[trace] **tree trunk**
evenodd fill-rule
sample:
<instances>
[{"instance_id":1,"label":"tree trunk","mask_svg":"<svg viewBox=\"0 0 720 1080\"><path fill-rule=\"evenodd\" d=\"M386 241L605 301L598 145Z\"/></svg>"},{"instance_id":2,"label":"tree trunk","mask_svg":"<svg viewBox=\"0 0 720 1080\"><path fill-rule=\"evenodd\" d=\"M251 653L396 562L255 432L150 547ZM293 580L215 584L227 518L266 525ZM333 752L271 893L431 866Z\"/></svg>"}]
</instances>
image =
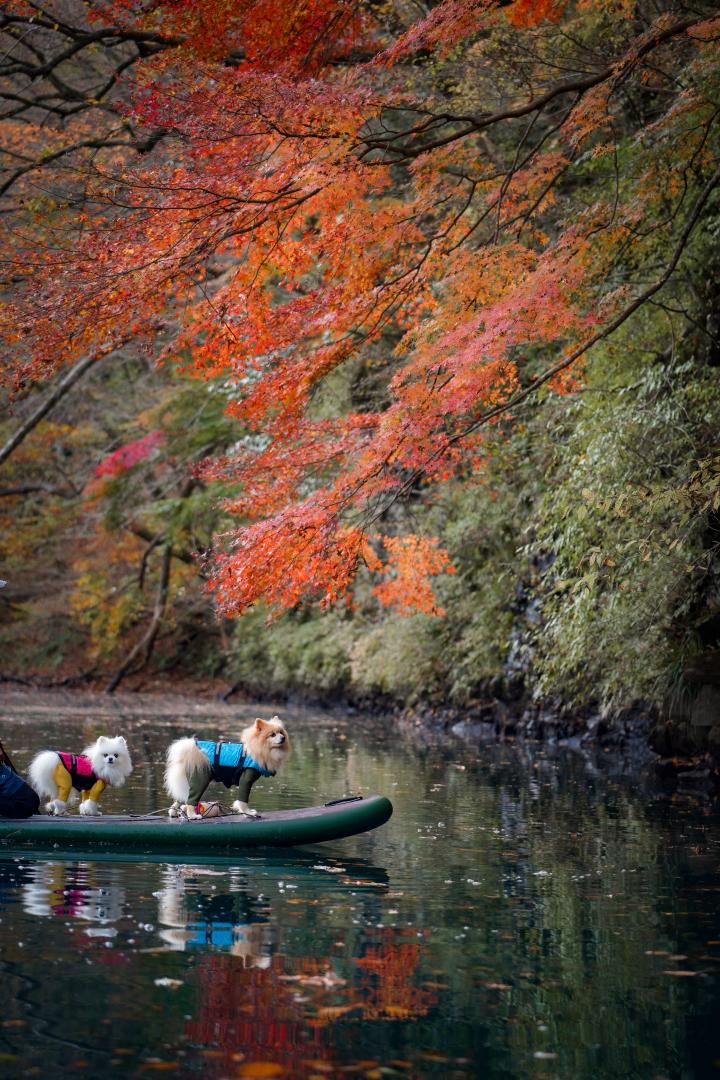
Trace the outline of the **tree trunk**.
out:
<instances>
[{"instance_id":1,"label":"tree trunk","mask_svg":"<svg viewBox=\"0 0 720 1080\"><path fill-rule=\"evenodd\" d=\"M161 624L167 601L172 554L172 545L168 543L164 546L162 560L160 579L156 596L155 606L152 618L146 634L137 642L107 686L105 692L109 694L113 693L122 680L128 673L138 655L143 654L141 662L134 672L142 670L149 662Z\"/></svg>"}]
</instances>

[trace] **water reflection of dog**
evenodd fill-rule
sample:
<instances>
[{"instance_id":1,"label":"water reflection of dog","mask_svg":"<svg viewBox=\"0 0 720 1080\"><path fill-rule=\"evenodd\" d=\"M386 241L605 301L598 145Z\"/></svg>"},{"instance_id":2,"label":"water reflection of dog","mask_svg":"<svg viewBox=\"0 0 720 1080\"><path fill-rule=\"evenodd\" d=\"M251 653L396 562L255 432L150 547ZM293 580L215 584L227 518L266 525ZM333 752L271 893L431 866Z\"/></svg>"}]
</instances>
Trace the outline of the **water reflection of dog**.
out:
<instances>
[{"instance_id":1,"label":"water reflection of dog","mask_svg":"<svg viewBox=\"0 0 720 1080\"><path fill-rule=\"evenodd\" d=\"M160 936L167 945L178 951L200 950L226 952L240 958L245 967L270 968L277 938L276 923L278 914L270 909L267 890L284 883L294 890L302 883L304 898L311 903L325 903L343 896L359 901L363 919L375 923L381 918L380 898L389 886L387 870L361 859L339 859L314 853L297 851L290 862L286 857L268 855L249 859L242 871L235 862L226 868L231 890L225 892L203 889L203 883L220 879L226 876L202 867L167 865L163 873L163 888L158 892ZM246 887L250 876L254 884L265 883L264 895L255 895Z\"/></svg>"},{"instance_id":2,"label":"water reflection of dog","mask_svg":"<svg viewBox=\"0 0 720 1080\"><path fill-rule=\"evenodd\" d=\"M195 890L201 876L190 867L168 867L163 874L164 886L157 895L159 904L160 937L174 950L187 951L195 949L224 951L241 959L244 967L269 968L272 957L272 929L260 901L242 889L229 893L206 894Z\"/></svg>"},{"instance_id":3,"label":"water reflection of dog","mask_svg":"<svg viewBox=\"0 0 720 1080\"><path fill-rule=\"evenodd\" d=\"M29 914L46 917L58 916L75 918L104 924L115 922L122 917L126 891L113 883L97 884L91 864L81 863L46 862L35 864L28 868L28 874L22 886L22 907Z\"/></svg>"}]
</instances>

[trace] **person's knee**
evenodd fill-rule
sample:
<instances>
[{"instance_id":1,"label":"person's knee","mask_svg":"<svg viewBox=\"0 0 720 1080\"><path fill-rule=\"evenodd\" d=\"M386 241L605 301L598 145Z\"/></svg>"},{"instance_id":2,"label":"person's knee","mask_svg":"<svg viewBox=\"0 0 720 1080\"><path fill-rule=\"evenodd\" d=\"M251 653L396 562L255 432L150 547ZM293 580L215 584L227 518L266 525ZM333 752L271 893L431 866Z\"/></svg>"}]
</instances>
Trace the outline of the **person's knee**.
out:
<instances>
[{"instance_id":1,"label":"person's knee","mask_svg":"<svg viewBox=\"0 0 720 1080\"><path fill-rule=\"evenodd\" d=\"M27 785L22 794L20 805L24 811L22 816L31 816L38 812L40 800L38 794Z\"/></svg>"},{"instance_id":2,"label":"person's knee","mask_svg":"<svg viewBox=\"0 0 720 1080\"><path fill-rule=\"evenodd\" d=\"M21 818L30 817L39 810L39 798L36 792L22 779L8 770L3 770L0 780L0 816L10 818Z\"/></svg>"}]
</instances>

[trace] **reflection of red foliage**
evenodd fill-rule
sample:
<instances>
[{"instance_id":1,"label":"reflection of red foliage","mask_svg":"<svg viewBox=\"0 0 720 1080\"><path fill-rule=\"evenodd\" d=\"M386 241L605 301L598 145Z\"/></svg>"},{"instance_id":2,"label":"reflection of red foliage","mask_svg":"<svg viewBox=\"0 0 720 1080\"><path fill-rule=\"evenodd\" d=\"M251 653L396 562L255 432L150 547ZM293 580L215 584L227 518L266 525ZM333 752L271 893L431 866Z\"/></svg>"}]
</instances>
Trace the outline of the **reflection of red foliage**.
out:
<instances>
[{"instance_id":1,"label":"reflection of red foliage","mask_svg":"<svg viewBox=\"0 0 720 1080\"><path fill-rule=\"evenodd\" d=\"M396 932L386 928L378 944L367 949L364 956L355 962L364 974L360 987L364 1019L407 1019L426 1015L437 1000L435 995L413 984L412 980L418 968L422 954L421 943L416 940L398 943L392 939Z\"/></svg>"},{"instance_id":2,"label":"reflection of red foliage","mask_svg":"<svg viewBox=\"0 0 720 1080\"><path fill-rule=\"evenodd\" d=\"M344 1018L375 1021L404 1020L426 1015L437 999L431 992L413 984L422 960L423 941L397 941L397 930L385 929L357 961L356 977L347 982L333 973L328 959L293 958L291 971L282 957L274 957L270 968L244 967L238 957L215 953L202 958L197 974L200 997L197 1015L186 1024L185 1035L192 1043L220 1048L223 1052L216 1057L218 1075L227 1075L229 1066L235 1070L241 1053L245 1062L275 1064L289 1077L309 1077L323 1071L334 1060L333 1033L335 1023Z\"/></svg>"},{"instance_id":3,"label":"reflection of red foliage","mask_svg":"<svg viewBox=\"0 0 720 1080\"><path fill-rule=\"evenodd\" d=\"M152 451L164 441L164 435L162 431L156 430L141 438L126 444L104 458L95 470L95 477L110 476L117 476L146 458L150 455Z\"/></svg>"},{"instance_id":4,"label":"reflection of red foliage","mask_svg":"<svg viewBox=\"0 0 720 1080\"><path fill-rule=\"evenodd\" d=\"M317 1061L331 1060L331 1050L324 1045L323 1031L308 1024L304 1010L308 1006L294 1000L299 988L296 982L282 981L287 972L281 958L274 958L269 969L245 968L237 957L213 953L204 957L198 968L199 1007L195 1018L186 1025L186 1036L194 1042L221 1048L227 1053L216 1060L219 1075L226 1075L234 1054L242 1053L247 1061L270 1061L282 1066L287 1076L302 1077L317 1073ZM316 974L318 967L312 960L292 965L305 974Z\"/></svg>"}]
</instances>

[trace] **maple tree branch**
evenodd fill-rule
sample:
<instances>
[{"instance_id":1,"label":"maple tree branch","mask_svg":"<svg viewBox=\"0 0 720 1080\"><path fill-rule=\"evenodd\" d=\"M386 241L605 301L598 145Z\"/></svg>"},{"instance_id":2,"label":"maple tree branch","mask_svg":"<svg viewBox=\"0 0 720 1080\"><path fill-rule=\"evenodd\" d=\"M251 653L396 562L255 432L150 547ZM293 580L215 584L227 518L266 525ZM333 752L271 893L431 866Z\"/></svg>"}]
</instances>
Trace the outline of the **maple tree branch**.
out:
<instances>
[{"instance_id":1,"label":"maple tree branch","mask_svg":"<svg viewBox=\"0 0 720 1080\"><path fill-rule=\"evenodd\" d=\"M115 147L125 147L143 152L150 148L160 135L156 135L154 139L150 136L140 139L118 139L109 137L104 139L89 139L68 145L31 162L25 166L18 168L0 187L0 197L4 195L22 176L32 171L43 168L64 156L83 149L103 149Z\"/></svg>"},{"instance_id":2,"label":"maple tree branch","mask_svg":"<svg viewBox=\"0 0 720 1080\"><path fill-rule=\"evenodd\" d=\"M128 531L152 545L156 546L160 543L163 543L165 538L156 536L148 529L143 526L136 523L131 523L124 526ZM184 549L178 549L173 546L172 551L172 556L177 559L189 565L197 565L197 559L188 551Z\"/></svg>"},{"instance_id":3,"label":"maple tree branch","mask_svg":"<svg viewBox=\"0 0 720 1080\"><path fill-rule=\"evenodd\" d=\"M117 141L114 131L98 131L91 140L60 148L7 175L0 189L0 196L6 194L20 178L27 173L51 164L58 158L85 147L98 149L125 145L142 153L152 148L163 133L152 131L148 137L137 136L119 113L117 103L110 100L122 74L141 60L182 44L184 39L150 31L111 26L96 29L64 22L36 4L31 14L0 12L0 41L11 44L0 58L0 101L5 107L0 114L2 121L36 125L39 115L45 114L42 123L50 116L64 121L92 109L111 113L114 120L120 119L129 132L127 143Z\"/></svg>"},{"instance_id":4,"label":"maple tree branch","mask_svg":"<svg viewBox=\"0 0 720 1080\"><path fill-rule=\"evenodd\" d=\"M94 363L99 362L98 356L94 353L85 357L69 370L56 387L11 437L0 450L0 465L8 458L38 424L73 387Z\"/></svg>"},{"instance_id":5,"label":"maple tree branch","mask_svg":"<svg viewBox=\"0 0 720 1080\"><path fill-rule=\"evenodd\" d=\"M361 160L373 149L396 155L395 161L415 158L431 150L438 149L507 120L520 119L534 112L542 112L546 106L559 97L571 93L580 95L611 78L617 84L646 55L668 40L704 22L704 17L693 16L679 21L662 30L650 31L622 69L618 71L611 65L591 74L562 80L529 101L475 117L471 116L454 116L450 114L436 114L436 119L442 119L443 124L459 123L466 124L462 130L451 132L434 140L403 144L401 140L422 134L428 126L428 121L409 130L390 134L386 137L379 135L362 137L356 145Z\"/></svg>"},{"instance_id":6,"label":"maple tree branch","mask_svg":"<svg viewBox=\"0 0 720 1080\"><path fill-rule=\"evenodd\" d=\"M17 497L21 495L30 494L40 492L59 496L65 498L71 498L76 497L76 492L68 491L50 484L42 483L29 483L7 488L0 489L0 498L9 497Z\"/></svg>"},{"instance_id":7,"label":"maple tree branch","mask_svg":"<svg viewBox=\"0 0 720 1080\"><path fill-rule=\"evenodd\" d=\"M0 31L6 31L15 27L23 27L29 30L36 28L43 29L70 40L72 44L44 64L31 70L36 77L47 74L49 70L68 59L78 50L93 44L118 45L126 42L135 44L139 48L153 51L177 47L183 44L184 37L171 37L151 31L139 30L117 26L107 26L94 31L60 21L52 15L40 19L36 15L28 16L0 12ZM10 68L1 69L3 74L14 74ZM25 47L29 47L27 42L21 41Z\"/></svg>"}]
</instances>

